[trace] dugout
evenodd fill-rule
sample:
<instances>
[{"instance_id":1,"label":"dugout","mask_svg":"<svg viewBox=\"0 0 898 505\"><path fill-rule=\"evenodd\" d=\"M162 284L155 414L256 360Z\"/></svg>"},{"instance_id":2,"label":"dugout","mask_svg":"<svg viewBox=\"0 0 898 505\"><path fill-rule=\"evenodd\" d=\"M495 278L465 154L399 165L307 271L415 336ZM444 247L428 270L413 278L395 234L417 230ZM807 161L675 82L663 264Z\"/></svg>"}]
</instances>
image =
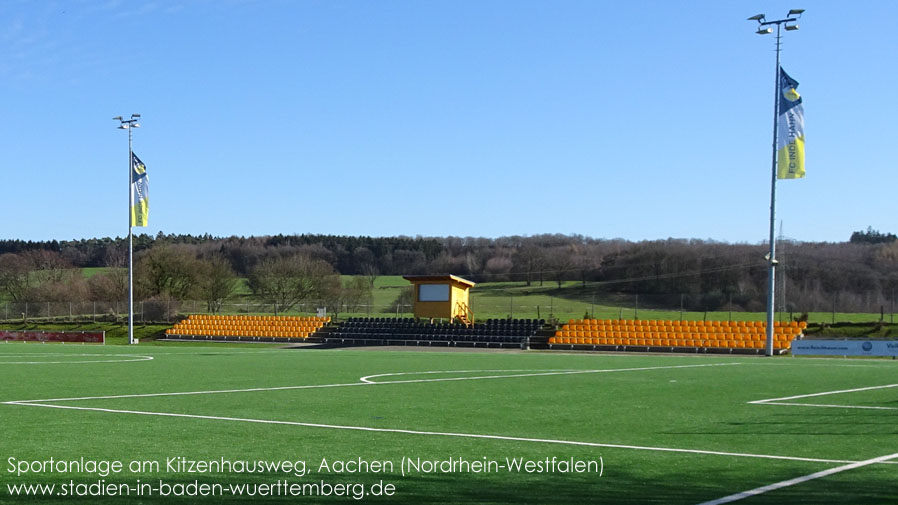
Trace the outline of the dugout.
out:
<instances>
[{"instance_id":1,"label":"dugout","mask_svg":"<svg viewBox=\"0 0 898 505\"><path fill-rule=\"evenodd\" d=\"M473 324L474 317L470 307L469 293L475 283L453 275L410 275L402 277L414 285L414 318L457 319L468 325Z\"/></svg>"}]
</instances>

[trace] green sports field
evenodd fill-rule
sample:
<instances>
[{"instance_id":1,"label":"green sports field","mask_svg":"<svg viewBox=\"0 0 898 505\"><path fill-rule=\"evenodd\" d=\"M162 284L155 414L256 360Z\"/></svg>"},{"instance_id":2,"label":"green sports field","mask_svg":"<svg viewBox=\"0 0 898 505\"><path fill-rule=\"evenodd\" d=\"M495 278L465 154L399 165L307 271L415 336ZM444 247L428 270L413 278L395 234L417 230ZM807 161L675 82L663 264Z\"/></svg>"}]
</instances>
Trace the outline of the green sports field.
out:
<instances>
[{"instance_id":1,"label":"green sports field","mask_svg":"<svg viewBox=\"0 0 898 505\"><path fill-rule=\"evenodd\" d=\"M687 504L735 502L749 504L895 503L898 496L898 361L704 356L568 354L541 352L442 352L399 350L342 350L169 346L115 346L0 344L0 427L2 431L0 503L97 503L151 503L576 503Z\"/></svg>"}]
</instances>

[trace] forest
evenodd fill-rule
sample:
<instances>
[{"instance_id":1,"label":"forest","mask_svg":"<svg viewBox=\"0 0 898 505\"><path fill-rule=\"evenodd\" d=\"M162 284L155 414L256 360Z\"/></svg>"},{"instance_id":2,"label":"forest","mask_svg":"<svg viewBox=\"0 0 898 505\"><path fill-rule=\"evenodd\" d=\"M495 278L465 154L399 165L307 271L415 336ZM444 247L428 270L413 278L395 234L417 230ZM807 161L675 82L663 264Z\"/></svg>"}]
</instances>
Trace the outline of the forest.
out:
<instances>
[{"instance_id":1,"label":"forest","mask_svg":"<svg viewBox=\"0 0 898 505\"><path fill-rule=\"evenodd\" d=\"M136 295L141 299L206 300L211 310L236 292L238 279L243 279L252 296L286 307L310 297L341 299L364 296L378 275L455 274L479 283L516 281L529 286L558 286L569 280L605 293L639 295L646 303L660 307L683 307L689 310L764 310L767 276L767 244L735 244L693 239L672 239L632 242L620 239L599 239L576 235L551 234L489 238L463 237L363 237L320 235L283 235L256 237L215 237L208 235L159 235L134 235ZM876 311L893 306L898 288L898 236L869 229L853 233L848 241L837 243L781 241L777 244L778 290L788 294L784 310L807 311ZM0 240L0 298L11 301L122 300L126 295L127 240L120 237L64 241L29 242L17 240ZM105 266L99 274L87 277L74 272Z\"/></svg>"}]
</instances>

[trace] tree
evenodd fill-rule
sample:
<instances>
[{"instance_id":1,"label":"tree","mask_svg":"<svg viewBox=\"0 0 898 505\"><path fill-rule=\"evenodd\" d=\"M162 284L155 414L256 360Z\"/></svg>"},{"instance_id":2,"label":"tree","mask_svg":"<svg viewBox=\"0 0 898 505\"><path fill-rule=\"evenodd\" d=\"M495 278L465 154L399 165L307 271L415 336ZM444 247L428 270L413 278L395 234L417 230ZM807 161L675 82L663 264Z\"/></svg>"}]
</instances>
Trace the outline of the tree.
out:
<instances>
[{"instance_id":1,"label":"tree","mask_svg":"<svg viewBox=\"0 0 898 505\"><path fill-rule=\"evenodd\" d=\"M116 245L111 245L105 249L103 263L106 268L105 272L92 276L88 281L90 296L93 301L111 302L120 301L125 301L128 293L127 246L123 243Z\"/></svg>"},{"instance_id":2,"label":"tree","mask_svg":"<svg viewBox=\"0 0 898 505\"><path fill-rule=\"evenodd\" d=\"M100 302L122 302L126 300L127 294L127 270L115 270L108 272L95 275L87 280L90 300ZM120 283L121 277L124 277L124 283Z\"/></svg>"},{"instance_id":3,"label":"tree","mask_svg":"<svg viewBox=\"0 0 898 505\"><path fill-rule=\"evenodd\" d=\"M530 244L528 244L517 250L513 257L514 265L514 270L523 274L527 286L531 286L534 275L539 275L540 285L542 285L542 272L545 268L546 262L543 249Z\"/></svg>"},{"instance_id":4,"label":"tree","mask_svg":"<svg viewBox=\"0 0 898 505\"><path fill-rule=\"evenodd\" d=\"M321 260L315 260L305 255L298 254L280 258L272 258L264 260L251 271L248 280L248 285L253 294L261 300L275 305L275 311L286 311L303 301L323 294L329 276L335 274L330 264Z\"/></svg>"},{"instance_id":5,"label":"tree","mask_svg":"<svg viewBox=\"0 0 898 505\"><path fill-rule=\"evenodd\" d=\"M195 289L199 281L200 269L199 263L194 253L185 246L173 246L162 244L152 248L140 255L136 267L137 284L143 297L167 296L180 301L186 300L195 293Z\"/></svg>"},{"instance_id":6,"label":"tree","mask_svg":"<svg viewBox=\"0 0 898 505\"><path fill-rule=\"evenodd\" d=\"M549 267L552 279L556 282L559 289L562 287L564 281L576 277L572 271L574 265L572 248L568 246L558 246L550 249L547 255L547 266Z\"/></svg>"},{"instance_id":7,"label":"tree","mask_svg":"<svg viewBox=\"0 0 898 505\"><path fill-rule=\"evenodd\" d=\"M350 311L369 299L371 294L371 286L365 277L353 277L341 282L340 276L335 274L331 276L323 283L324 289L321 298L330 313L336 318L338 317L340 312L345 310Z\"/></svg>"},{"instance_id":8,"label":"tree","mask_svg":"<svg viewBox=\"0 0 898 505\"><path fill-rule=\"evenodd\" d=\"M377 265L377 261L370 249L363 247L358 247L353 252L353 256L357 265L357 272L365 277L369 283L372 289L379 274L379 270Z\"/></svg>"},{"instance_id":9,"label":"tree","mask_svg":"<svg viewBox=\"0 0 898 505\"><path fill-rule=\"evenodd\" d=\"M31 280L38 285L49 283L57 283L62 282L70 271L72 266L60 253L49 250L33 250L23 253L23 258L27 260L31 273Z\"/></svg>"},{"instance_id":10,"label":"tree","mask_svg":"<svg viewBox=\"0 0 898 505\"><path fill-rule=\"evenodd\" d=\"M223 302L234 294L238 280L228 260L221 254L213 254L212 256L199 262L199 279L197 283L197 292L203 300L207 303L207 307L210 312L220 312Z\"/></svg>"},{"instance_id":11,"label":"tree","mask_svg":"<svg viewBox=\"0 0 898 505\"><path fill-rule=\"evenodd\" d=\"M898 236L892 233L882 233L868 226L867 230L863 232L861 231L857 231L853 232L850 238L850 243L867 243L871 244L884 243L889 243L898 240Z\"/></svg>"},{"instance_id":12,"label":"tree","mask_svg":"<svg viewBox=\"0 0 898 505\"><path fill-rule=\"evenodd\" d=\"M0 288L4 292L15 302L23 301L27 293L29 286L29 264L27 260L19 255L12 253L0 254Z\"/></svg>"}]
</instances>

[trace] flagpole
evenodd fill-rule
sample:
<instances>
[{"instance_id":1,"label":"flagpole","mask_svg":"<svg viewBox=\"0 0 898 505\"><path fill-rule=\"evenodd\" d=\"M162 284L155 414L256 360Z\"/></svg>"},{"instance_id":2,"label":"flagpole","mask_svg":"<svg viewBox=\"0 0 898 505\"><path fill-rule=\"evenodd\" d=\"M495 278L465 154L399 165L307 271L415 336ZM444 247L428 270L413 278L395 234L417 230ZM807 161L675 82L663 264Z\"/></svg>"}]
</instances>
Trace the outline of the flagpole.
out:
<instances>
[{"instance_id":1,"label":"flagpole","mask_svg":"<svg viewBox=\"0 0 898 505\"><path fill-rule=\"evenodd\" d=\"M766 316L765 355L772 356L774 344L775 294L775 268L778 262L775 258L775 226L776 204L777 158L779 100L780 96L779 87L781 37L781 24L777 23L774 101L771 181L770 225L769 231L768 276L768 286Z\"/></svg>"},{"instance_id":2,"label":"flagpole","mask_svg":"<svg viewBox=\"0 0 898 505\"><path fill-rule=\"evenodd\" d=\"M133 185L133 159L132 132L133 128L128 128L129 147L128 164L129 181L128 190L129 197L128 218L128 297L128 345L134 344L133 325L133 225L131 215L134 204Z\"/></svg>"},{"instance_id":3,"label":"flagpole","mask_svg":"<svg viewBox=\"0 0 898 505\"><path fill-rule=\"evenodd\" d=\"M120 121L119 129L123 129L128 131L128 175L129 180L128 189L128 199L129 203L128 210L128 345L134 344L133 313L133 225L131 217L132 211L134 205L133 188L133 137L132 130L141 126L138 122L141 114L132 114L130 119L126 120L119 116L117 116L112 119Z\"/></svg>"},{"instance_id":4,"label":"flagpole","mask_svg":"<svg viewBox=\"0 0 898 505\"><path fill-rule=\"evenodd\" d=\"M768 22L764 14L759 14L747 19L759 22L759 27L756 33L762 35L772 33L771 25L776 25L776 51L775 76L772 153L771 174L771 192L769 238L769 251L765 258L768 263L768 284L766 316L765 356L772 356L774 352L775 285L775 268L778 263L775 256L775 223L777 168L778 121L780 100L780 72L781 30L784 24L787 31L797 30L799 25L787 23L795 23L804 11L804 9L790 9L787 18Z\"/></svg>"}]
</instances>

